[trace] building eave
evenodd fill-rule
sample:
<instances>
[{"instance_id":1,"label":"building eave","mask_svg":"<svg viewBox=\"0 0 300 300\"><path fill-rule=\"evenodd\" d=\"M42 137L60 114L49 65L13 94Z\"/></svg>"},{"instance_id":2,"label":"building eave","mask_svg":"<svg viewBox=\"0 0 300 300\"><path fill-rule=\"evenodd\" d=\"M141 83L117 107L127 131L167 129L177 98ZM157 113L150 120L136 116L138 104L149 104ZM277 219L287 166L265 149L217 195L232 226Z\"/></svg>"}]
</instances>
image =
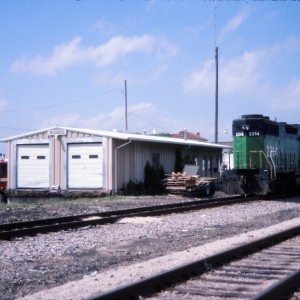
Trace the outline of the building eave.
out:
<instances>
[{"instance_id":1,"label":"building eave","mask_svg":"<svg viewBox=\"0 0 300 300\"><path fill-rule=\"evenodd\" d=\"M165 137L154 135L150 135L133 133L113 131L107 131L91 129L76 128L72 127L56 126L51 127L47 128L41 130L33 131L27 133L14 136L6 138L0 140L2 142L9 142L14 140L23 139L33 135L41 134L49 131L55 129L61 129L69 131L82 133L86 134L90 134L96 136L106 137L125 140L131 140L149 142L165 143L182 145L193 146L197 146L215 148L233 148L231 146L212 143L193 140L176 138L169 137Z\"/></svg>"}]
</instances>

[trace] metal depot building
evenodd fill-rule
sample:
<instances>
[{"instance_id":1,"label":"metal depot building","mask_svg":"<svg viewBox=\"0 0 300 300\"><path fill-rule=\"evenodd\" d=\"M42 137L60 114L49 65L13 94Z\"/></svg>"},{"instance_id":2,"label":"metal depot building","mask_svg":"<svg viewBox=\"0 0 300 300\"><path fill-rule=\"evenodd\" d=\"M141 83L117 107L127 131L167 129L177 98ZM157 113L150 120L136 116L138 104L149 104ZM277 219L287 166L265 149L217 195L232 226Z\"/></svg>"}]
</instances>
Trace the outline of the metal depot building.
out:
<instances>
[{"instance_id":1,"label":"metal depot building","mask_svg":"<svg viewBox=\"0 0 300 300\"><path fill-rule=\"evenodd\" d=\"M105 192L117 191L129 182L144 182L144 168L147 162L154 167L163 166L165 173L172 173L175 167L176 153L180 152L184 164L199 164L199 176L217 177L218 167L222 158L222 149L231 147L195 140L191 140L187 138L174 138L155 135L139 134L124 132L93 130L56 126L0 140L8 144L8 190L49 190L53 189L60 190L97 190Z\"/></svg>"}]
</instances>

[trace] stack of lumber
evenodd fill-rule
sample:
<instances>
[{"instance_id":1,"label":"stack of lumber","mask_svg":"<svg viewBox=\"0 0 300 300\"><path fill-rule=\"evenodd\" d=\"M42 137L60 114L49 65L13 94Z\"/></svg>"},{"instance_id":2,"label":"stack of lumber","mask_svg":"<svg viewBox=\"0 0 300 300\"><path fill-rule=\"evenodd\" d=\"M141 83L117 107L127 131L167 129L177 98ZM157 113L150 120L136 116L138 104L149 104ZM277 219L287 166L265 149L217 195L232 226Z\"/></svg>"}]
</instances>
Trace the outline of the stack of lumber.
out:
<instances>
[{"instance_id":1,"label":"stack of lumber","mask_svg":"<svg viewBox=\"0 0 300 300\"><path fill-rule=\"evenodd\" d=\"M215 178L202 177L198 175L190 175L185 172L181 173L179 172L172 172L172 174L166 174L166 178L164 181L164 185L167 192L173 194L179 194L187 196L195 196L211 194L211 188L215 181Z\"/></svg>"}]
</instances>

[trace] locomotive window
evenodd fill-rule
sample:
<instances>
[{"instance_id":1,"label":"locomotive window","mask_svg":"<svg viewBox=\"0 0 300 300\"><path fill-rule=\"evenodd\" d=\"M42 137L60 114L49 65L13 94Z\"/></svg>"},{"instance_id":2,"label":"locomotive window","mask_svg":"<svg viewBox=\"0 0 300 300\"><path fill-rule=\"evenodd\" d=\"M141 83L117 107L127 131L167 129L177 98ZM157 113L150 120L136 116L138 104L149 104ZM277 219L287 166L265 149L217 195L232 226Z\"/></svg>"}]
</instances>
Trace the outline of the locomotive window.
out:
<instances>
[{"instance_id":1,"label":"locomotive window","mask_svg":"<svg viewBox=\"0 0 300 300\"><path fill-rule=\"evenodd\" d=\"M31 157L27 156L21 156L21 159L29 159Z\"/></svg>"},{"instance_id":2,"label":"locomotive window","mask_svg":"<svg viewBox=\"0 0 300 300\"><path fill-rule=\"evenodd\" d=\"M44 156L37 156L37 159L46 159L46 157Z\"/></svg>"},{"instance_id":3,"label":"locomotive window","mask_svg":"<svg viewBox=\"0 0 300 300\"><path fill-rule=\"evenodd\" d=\"M89 158L92 159L98 159L98 155L89 155Z\"/></svg>"},{"instance_id":4,"label":"locomotive window","mask_svg":"<svg viewBox=\"0 0 300 300\"><path fill-rule=\"evenodd\" d=\"M80 159L81 157L81 155L72 155L72 159Z\"/></svg>"}]
</instances>

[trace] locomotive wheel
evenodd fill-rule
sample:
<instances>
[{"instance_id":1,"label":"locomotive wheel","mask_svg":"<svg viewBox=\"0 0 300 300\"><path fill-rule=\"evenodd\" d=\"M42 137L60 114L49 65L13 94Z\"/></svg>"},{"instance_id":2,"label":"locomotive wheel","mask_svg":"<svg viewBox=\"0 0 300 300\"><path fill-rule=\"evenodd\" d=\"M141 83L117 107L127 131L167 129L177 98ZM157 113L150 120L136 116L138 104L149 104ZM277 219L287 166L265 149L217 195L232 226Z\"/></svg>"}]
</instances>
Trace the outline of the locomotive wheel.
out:
<instances>
[{"instance_id":1,"label":"locomotive wheel","mask_svg":"<svg viewBox=\"0 0 300 300\"><path fill-rule=\"evenodd\" d=\"M214 184L210 183L208 183L205 188L205 195L207 196L211 196L213 195L215 191Z\"/></svg>"},{"instance_id":2,"label":"locomotive wheel","mask_svg":"<svg viewBox=\"0 0 300 300\"><path fill-rule=\"evenodd\" d=\"M210 194L210 186L208 185L207 184L205 193L208 197Z\"/></svg>"}]
</instances>

